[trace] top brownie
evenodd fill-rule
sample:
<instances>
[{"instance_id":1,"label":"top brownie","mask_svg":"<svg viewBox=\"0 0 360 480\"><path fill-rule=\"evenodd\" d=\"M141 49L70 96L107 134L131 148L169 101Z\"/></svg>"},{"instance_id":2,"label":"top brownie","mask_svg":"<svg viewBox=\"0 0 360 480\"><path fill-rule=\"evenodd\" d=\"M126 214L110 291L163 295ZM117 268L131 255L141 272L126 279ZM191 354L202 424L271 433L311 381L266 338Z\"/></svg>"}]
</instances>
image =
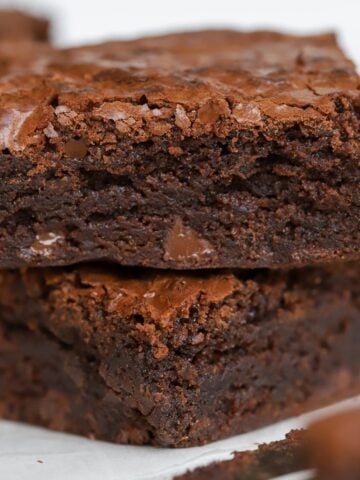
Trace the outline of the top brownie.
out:
<instances>
[{"instance_id":1,"label":"top brownie","mask_svg":"<svg viewBox=\"0 0 360 480\"><path fill-rule=\"evenodd\" d=\"M315 480L356 480L360 478L360 408L349 410L331 417L322 419L310 426L305 438L307 454L311 468L316 469L317 473Z\"/></svg>"},{"instance_id":2,"label":"top brownie","mask_svg":"<svg viewBox=\"0 0 360 480\"><path fill-rule=\"evenodd\" d=\"M0 10L0 41L7 40L24 40L47 41L49 36L49 23L46 19L32 16L16 10Z\"/></svg>"},{"instance_id":3,"label":"top brownie","mask_svg":"<svg viewBox=\"0 0 360 480\"><path fill-rule=\"evenodd\" d=\"M0 78L0 174L0 268L72 264L79 261L102 259L123 264L177 269L210 268L288 267L360 257L360 118L360 81L353 65L340 50L333 34L301 37L268 32L204 31L62 50L47 48L33 54L33 60L21 63L15 60Z\"/></svg>"}]
</instances>

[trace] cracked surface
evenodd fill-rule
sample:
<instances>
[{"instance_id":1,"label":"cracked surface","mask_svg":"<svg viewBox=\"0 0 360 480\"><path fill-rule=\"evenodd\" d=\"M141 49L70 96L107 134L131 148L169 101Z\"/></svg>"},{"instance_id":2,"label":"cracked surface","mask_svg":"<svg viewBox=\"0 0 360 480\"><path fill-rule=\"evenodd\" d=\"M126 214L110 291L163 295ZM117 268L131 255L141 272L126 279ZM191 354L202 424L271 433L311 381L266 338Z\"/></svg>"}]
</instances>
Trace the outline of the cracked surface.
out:
<instances>
[{"instance_id":1,"label":"cracked surface","mask_svg":"<svg viewBox=\"0 0 360 480\"><path fill-rule=\"evenodd\" d=\"M1 272L0 306L0 412L3 417L117 442L169 446L197 445L256 428L339 399L360 391L359 348L360 325L359 264L283 272L205 272L177 274L125 269L107 265Z\"/></svg>"},{"instance_id":2,"label":"cracked surface","mask_svg":"<svg viewBox=\"0 0 360 480\"><path fill-rule=\"evenodd\" d=\"M99 259L130 265L178 269L279 267L304 265L360 257L359 144L359 78L351 62L345 58L332 34L309 37L296 37L268 32L243 33L228 31L209 31L165 36L65 50L43 47L36 53L11 61L0 83L0 172L5 181L0 186L0 268L64 265ZM58 240L42 245L42 238Z\"/></svg>"}]
</instances>

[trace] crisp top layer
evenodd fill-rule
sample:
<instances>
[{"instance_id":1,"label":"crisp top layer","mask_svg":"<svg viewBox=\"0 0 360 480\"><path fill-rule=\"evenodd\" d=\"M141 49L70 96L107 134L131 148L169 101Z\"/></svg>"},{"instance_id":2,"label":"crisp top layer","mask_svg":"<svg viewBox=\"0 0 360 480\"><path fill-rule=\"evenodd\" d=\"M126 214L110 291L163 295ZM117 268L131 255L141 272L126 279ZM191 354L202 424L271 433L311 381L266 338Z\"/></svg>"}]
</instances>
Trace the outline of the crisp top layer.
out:
<instances>
[{"instance_id":1,"label":"crisp top layer","mask_svg":"<svg viewBox=\"0 0 360 480\"><path fill-rule=\"evenodd\" d=\"M84 137L87 144L106 143L106 139L96 137L96 123L114 123L118 135L132 138L137 143L156 136L199 136L210 133L222 138L240 130L261 130L268 136L298 123L306 129L317 129L317 134L330 134L335 128L334 122L340 109L348 108L346 102L359 102L359 78L352 63L345 58L332 34L302 37L266 32L205 31L193 33L186 33L63 50L48 48L30 51L31 62L28 55L7 65L0 83L0 147L14 153L45 150L49 142L58 146L62 135L71 132L74 137ZM347 133L350 138L359 135L358 126ZM79 152L70 148L69 155L78 156Z\"/></svg>"}]
</instances>

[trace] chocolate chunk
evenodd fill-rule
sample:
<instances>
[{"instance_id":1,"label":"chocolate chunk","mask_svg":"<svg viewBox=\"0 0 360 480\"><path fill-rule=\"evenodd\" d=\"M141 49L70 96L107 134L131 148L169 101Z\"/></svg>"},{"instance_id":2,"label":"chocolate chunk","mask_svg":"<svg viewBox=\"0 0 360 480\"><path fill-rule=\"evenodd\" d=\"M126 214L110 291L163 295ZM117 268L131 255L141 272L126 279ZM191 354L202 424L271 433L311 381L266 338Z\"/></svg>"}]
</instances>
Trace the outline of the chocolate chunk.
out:
<instances>
[{"instance_id":1,"label":"chocolate chunk","mask_svg":"<svg viewBox=\"0 0 360 480\"><path fill-rule=\"evenodd\" d=\"M37 255L42 255L47 256L51 255L52 249L58 242L62 242L64 240L64 236L62 234L58 234L53 232L44 232L36 236L35 242L31 246L31 252Z\"/></svg>"},{"instance_id":2,"label":"chocolate chunk","mask_svg":"<svg viewBox=\"0 0 360 480\"><path fill-rule=\"evenodd\" d=\"M261 444L255 451L236 452L233 459L221 462L216 462L210 465L198 468L193 471L177 477L174 480L265 480L297 472L306 469L307 465L304 444L304 431L291 431L284 440L277 441L266 444Z\"/></svg>"},{"instance_id":3,"label":"chocolate chunk","mask_svg":"<svg viewBox=\"0 0 360 480\"><path fill-rule=\"evenodd\" d=\"M70 139L72 140L67 141L64 147L65 154L69 157L74 158L84 158L87 154L88 148L85 140L79 139Z\"/></svg>"}]
</instances>

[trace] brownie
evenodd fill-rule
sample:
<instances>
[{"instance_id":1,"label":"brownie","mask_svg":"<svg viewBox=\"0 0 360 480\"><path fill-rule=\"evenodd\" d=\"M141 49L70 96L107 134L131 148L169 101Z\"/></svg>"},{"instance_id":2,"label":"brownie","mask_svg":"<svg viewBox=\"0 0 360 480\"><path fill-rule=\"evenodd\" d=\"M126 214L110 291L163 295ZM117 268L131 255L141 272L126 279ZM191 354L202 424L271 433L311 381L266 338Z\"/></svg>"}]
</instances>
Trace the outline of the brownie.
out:
<instances>
[{"instance_id":1,"label":"brownie","mask_svg":"<svg viewBox=\"0 0 360 480\"><path fill-rule=\"evenodd\" d=\"M47 19L33 16L17 10L0 10L0 41L28 40L44 42L49 40L49 23Z\"/></svg>"},{"instance_id":2,"label":"brownie","mask_svg":"<svg viewBox=\"0 0 360 480\"><path fill-rule=\"evenodd\" d=\"M360 480L360 409L349 411L330 418L326 418L312 425L309 429L306 435L306 445L308 450L307 455L310 459L311 466L316 470L316 474L315 479L320 480Z\"/></svg>"},{"instance_id":3,"label":"brownie","mask_svg":"<svg viewBox=\"0 0 360 480\"><path fill-rule=\"evenodd\" d=\"M233 459L227 461L215 462L207 466L198 468L193 471L177 477L176 480L209 480L213 479L230 480L268 480L280 476L305 470L312 469L314 473L313 480L360 480L360 410L357 409L327 417L314 423L305 431L291 431L284 440L260 445L255 451L235 452Z\"/></svg>"},{"instance_id":4,"label":"brownie","mask_svg":"<svg viewBox=\"0 0 360 480\"><path fill-rule=\"evenodd\" d=\"M179 269L219 268L264 268L302 266L360 257L360 225L359 170L360 152L359 123L360 101L359 78L352 63L344 56L332 34L313 36L293 36L270 32L203 31L105 44L65 50L45 49L27 56L28 62L19 70L16 64L0 82L0 176L0 268L15 268L27 266L56 266L95 260L118 262L123 265Z\"/></svg>"},{"instance_id":5,"label":"brownie","mask_svg":"<svg viewBox=\"0 0 360 480\"><path fill-rule=\"evenodd\" d=\"M186 446L197 445L254 429L360 392L360 306L359 263L288 271L206 271L181 273L127 269L108 265L89 265L1 272L0 305L0 411L3 417L115 442L167 446Z\"/></svg>"},{"instance_id":6,"label":"brownie","mask_svg":"<svg viewBox=\"0 0 360 480\"><path fill-rule=\"evenodd\" d=\"M255 451L236 452L233 459L227 461L217 462L204 467L197 468L193 471L177 477L175 480L269 480L275 477L300 471L305 469L307 465L307 460L304 445L304 431L291 431L284 440L260 445Z\"/></svg>"}]
</instances>

